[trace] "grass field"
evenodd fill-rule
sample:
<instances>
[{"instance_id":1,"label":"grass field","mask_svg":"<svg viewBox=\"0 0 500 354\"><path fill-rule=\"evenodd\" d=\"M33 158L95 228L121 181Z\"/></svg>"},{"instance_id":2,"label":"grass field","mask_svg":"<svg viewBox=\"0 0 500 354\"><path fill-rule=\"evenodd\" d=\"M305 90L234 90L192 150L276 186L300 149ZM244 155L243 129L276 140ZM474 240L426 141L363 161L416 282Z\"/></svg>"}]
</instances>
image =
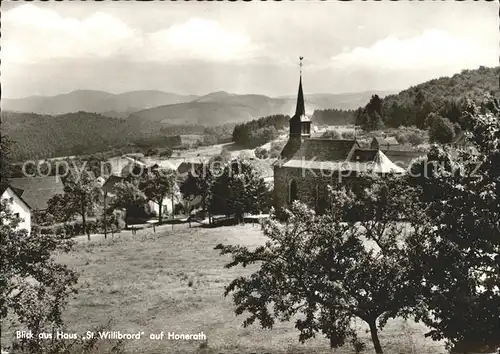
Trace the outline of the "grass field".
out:
<instances>
[{"instance_id":1,"label":"grass field","mask_svg":"<svg viewBox=\"0 0 500 354\"><path fill-rule=\"evenodd\" d=\"M251 269L235 269L227 270L222 267L229 258L220 256L213 248L218 242L256 246L265 240L258 226L245 225L210 229L186 229L170 231L166 228L154 234L149 231L141 231L136 235L87 243L80 242L73 253L59 256L61 261L73 267L80 273L78 294L71 301L65 314L67 330L81 333L112 320L111 330L126 332L144 331L146 334L173 331L181 333L205 333L208 341L207 346L198 341L152 340L148 338L126 341L127 353L224 353L228 354L259 353L331 353L326 339L320 338L311 340L303 345L298 342L298 334L293 323L280 323L271 330L262 330L257 324L244 329L241 324L245 317L234 315L232 299L223 297L224 285L237 276L250 273ZM424 327L413 322L398 319L389 322L387 327L379 334L386 353L445 353L443 345L423 338ZM367 328L360 324L359 334L368 347L365 353L374 353ZM339 349L335 353L354 353L351 346Z\"/></svg>"}]
</instances>

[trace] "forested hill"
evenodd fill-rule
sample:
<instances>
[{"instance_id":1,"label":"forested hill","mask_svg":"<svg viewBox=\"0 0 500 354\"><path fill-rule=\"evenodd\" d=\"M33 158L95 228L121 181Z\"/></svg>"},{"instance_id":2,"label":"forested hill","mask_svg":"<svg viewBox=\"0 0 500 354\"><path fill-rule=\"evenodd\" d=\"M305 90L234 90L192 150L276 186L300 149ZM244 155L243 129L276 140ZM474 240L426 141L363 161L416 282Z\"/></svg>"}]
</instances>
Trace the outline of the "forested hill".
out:
<instances>
[{"instance_id":1,"label":"forested hill","mask_svg":"<svg viewBox=\"0 0 500 354\"><path fill-rule=\"evenodd\" d=\"M10 138L13 142L12 151L14 160L32 159L59 156L76 155L101 151L117 146L123 146L133 137L134 131L125 120L106 117L95 113L79 112L55 116L41 115L30 113L18 113L2 111L2 129Z\"/></svg>"},{"instance_id":2,"label":"forested hill","mask_svg":"<svg viewBox=\"0 0 500 354\"><path fill-rule=\"evenodd\" d=\"M214 144L229 138L232 131L233 126L215 126L207 128L197 125L148 125L148 130L136 122L128 120L107 117L96 113L78 112L55 116L2 111L2 134L6 134L12 141L12 157L14 161L78 155L88 155L111 150L119 153L139 149L147 150L152 147L168 147L168 136L183 134L204 134L204 140L209 140Z\"/></svg>"},{"instance_id":3,"label":"forested hill","mask_svg":"<svg viewBox=\"0 0 500 354\"><path fill-rule=\"evenodd\" d=\"M465 70L450 77L441 77L409 88L397 94L389 95L382 99L374 95L367 105L356 112L356 123L369 130L379 129L385 126L391 127L406 126L416 126L422 129L428 127L427 117L432 112L449 119L453 123L457 122L461 111L466 99L477 101L483 100L486 94L499 98L499 83L500 67L491 68L483 67L473 70Z\"/></svg>"}]
</instances>

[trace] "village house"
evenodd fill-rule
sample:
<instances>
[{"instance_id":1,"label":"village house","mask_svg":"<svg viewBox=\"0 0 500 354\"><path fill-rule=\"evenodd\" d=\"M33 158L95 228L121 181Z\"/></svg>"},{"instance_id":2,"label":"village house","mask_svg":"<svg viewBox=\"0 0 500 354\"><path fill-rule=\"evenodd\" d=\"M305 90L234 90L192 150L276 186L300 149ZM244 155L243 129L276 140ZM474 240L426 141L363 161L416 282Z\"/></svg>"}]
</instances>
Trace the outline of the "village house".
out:
<instances>
[{"instance_id":1,"label":"village house","mask_svg":"<svg viewBox=\"0 0 500 354\"><path fill-rule=\"evenodd\" d=\"M32 211L41 213L45 212L48 207L49 200L56 195L60 194L64 194L64 185L60 177L56 176L47 176L43 177L31 177L13 178L9 180L9 184L22 198L31 208Z\"/></svg>"},{"instance_id":2,"label":"village house","mask_svg":"<svg viewBox=\"0 0 500 354\"><path fill-rule=\"evenodd\" d=\"M374 137L371 142L370 144L370 148L372 149L389 150L397 150L399 147L399 143L396 139L395 137L388 137L384 138L380 137Z\"/></svg>"},{"instance_id":3,"label":"village house","mask_svg":"<svg viewBox=\"0 0 500 354\"><path fill-rule=\"evenodd\" d=\"M296 110L294 115L289 122L289 138L281 153L281 158L274 164L274 182L275 206L278 213L284 208L289 207L293 201L300 200L320 212L326 207L328 195L327 187L337 182L347 185L355 186L360 174L371 173L382 175L404 174L406 169L395 164L379 149L363 149L356 140L336 140L311 137L311 120L306 115L301 76L299 82Z\"/></svg>"},{"instance_id":4,"label":"village house","mask_svg":"<svg viewBox=\"0 0 500 354\"><path fill-rule=\"evenodd\" d=\"M22 220L16 229L26 229L30 234L31 230L31 208L29 204L21 197L16 189L11 187L7 185L3 185L5 186L0 187L0 193L1 195L0 200L4 201L6 199L9 203L9 207L14 215L18 217Z\"/></svg>"}]
</instances>

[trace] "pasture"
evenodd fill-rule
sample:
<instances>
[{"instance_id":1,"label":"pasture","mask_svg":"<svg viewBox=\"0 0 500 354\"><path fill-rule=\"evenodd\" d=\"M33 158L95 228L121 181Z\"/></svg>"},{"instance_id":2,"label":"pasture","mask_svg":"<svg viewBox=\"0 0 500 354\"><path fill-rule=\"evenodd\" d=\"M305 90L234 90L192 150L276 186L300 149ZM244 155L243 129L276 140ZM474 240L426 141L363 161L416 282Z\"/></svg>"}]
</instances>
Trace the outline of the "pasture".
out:
<instances>
[{"instance_id":1,"label":"pasture","mask_svg":"<svg viewBox=\"0 0 500 354\"><path fill-rule=\"evenodd\" d=\"M279 323L271 330L263 330L256 324L246 328L241 327L244 317L235 315L231 297L223 297L224 286L237 276L249 274L253 269L235 268L229 270L222 268L229 258L220 256L213 248L219 243L257 246L266 241L258 226L245 225L207 229L197 228L172 230L168 227L163 227L155 233L145 229L136 235L124 235L113 239L78 243L72 253L58 256L60 261L71 266L79 272L79 292L70 302L65 314L67 331L84 333L96 326L103 325L111 319L111 330L126 332L144 331L147 336L151 333L169 332L190 333L204 332L207 337L207 343L196 341L154 340L147 338L126 341L126 352L146 354L171 353L225 353L229 354L258 353L331 353L326 338L317 338L300 345L298 335L293 323ZM426 328L409 320L398 319L390 321L379 336L386 353L434 353L446 353L442 344L423 338ZM373 353L368 329L359 323L359 335L368 347L363 353ZM355 353L350 345L335 351L340 354Z\"/></svg>"}]
</instances>

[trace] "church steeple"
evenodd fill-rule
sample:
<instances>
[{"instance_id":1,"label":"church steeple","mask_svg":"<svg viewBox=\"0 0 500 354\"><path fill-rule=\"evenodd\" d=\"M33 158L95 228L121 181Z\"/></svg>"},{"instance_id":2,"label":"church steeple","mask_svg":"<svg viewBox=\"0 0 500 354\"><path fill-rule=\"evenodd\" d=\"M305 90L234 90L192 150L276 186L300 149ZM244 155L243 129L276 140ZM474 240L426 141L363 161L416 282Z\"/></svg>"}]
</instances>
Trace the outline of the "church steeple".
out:
<instances>
[{"instance_id":1,"label":"church steeple","mask_svg":"<svg viewBox=\"0 0 500 354\"><path fill-rule=\"evenodd\" d=\"M297 100L297 104L295 114L295 116L305 116L305 105L303 93L302 84L302 63L303 57L299 57L300 61L300 73L299 86Z\"/></svg>"},{"instance_id":2,"label":"church steeple","mask_svg":"<svg viewBox=\"0 0 500 354\"><path fill-rule=\"evenodd\" d=\"M303 96L302 79L302 64L303 56L299 57L300 63L300 70L299 85L297 99L296 110L294 116L290 119L289 123L290 129L290 138L310 138L310 129L311 123L310 119L306 116L304 94Z\"/></svg>"}]
</instances>

